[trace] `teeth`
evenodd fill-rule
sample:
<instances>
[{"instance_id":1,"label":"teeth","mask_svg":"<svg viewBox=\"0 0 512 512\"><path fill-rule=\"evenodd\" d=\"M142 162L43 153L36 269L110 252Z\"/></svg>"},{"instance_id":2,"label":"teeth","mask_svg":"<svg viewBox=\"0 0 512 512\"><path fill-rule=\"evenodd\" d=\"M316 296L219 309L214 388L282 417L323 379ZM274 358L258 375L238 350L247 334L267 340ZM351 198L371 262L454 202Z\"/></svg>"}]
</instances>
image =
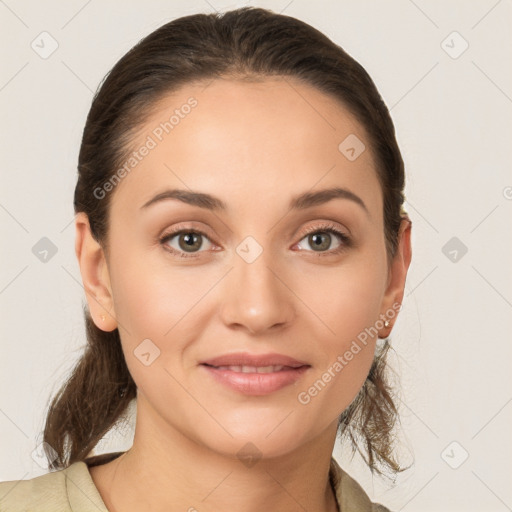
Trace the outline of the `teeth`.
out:
<instances>
[{"instance_id":1,"label":"teeth","mask_svg":"<svg viewBox=\"0 0 512 512\"><path fill-rule=\"evenodd\" d=\"M276 372L282 370L283 366L268 366L264 367L260 367L256 369L257 373L265 373Z\"/></svg>"},{"instance_id":2,"label":"teeth","mask_svg":"<svg viewBox=\"0 0 512 512\"><path fill-rule=\"evenodd\" d=\"M281 365L277 365L275 366L256 367L254 366L220 366L216 368L219 370L229 370L234 372L243 373L269 373L281 371L285 367Z\"/></svg>"}]
</instances>

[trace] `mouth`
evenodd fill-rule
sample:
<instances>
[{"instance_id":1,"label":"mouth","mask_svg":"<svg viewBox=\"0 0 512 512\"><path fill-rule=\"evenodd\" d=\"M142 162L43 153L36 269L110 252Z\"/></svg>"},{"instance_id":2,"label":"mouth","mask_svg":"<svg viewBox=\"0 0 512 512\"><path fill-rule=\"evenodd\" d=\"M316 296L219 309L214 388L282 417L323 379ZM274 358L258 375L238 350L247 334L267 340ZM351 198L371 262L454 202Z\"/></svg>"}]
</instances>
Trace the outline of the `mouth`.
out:
<instances>
[{"instance_id":1,"label":"mouth","mask_svg":"<svg viewBox=\"0 0 512 512\"><path fill-rule=\"evenodd\" d=\"M294 370L301 368L308 365L295 366L297 367L281 365L257 366L240 365L218 366L203 364L206 366L219 370L226 371L230 371L238 373L244 373L248 374L255 373L263 374L283 371Z\"/></svg>"},{"instance_id":2,"label":"mouth","mask_svg":"<svg viewBox=\"0 0 512 512\"><path fill-rule=\"evenodd\" d=\"M198 365L206 370L207 374L220 384L238 393L255 396L267 395L294 384L298 381L311 366L300 361L282 355L252 356L245 354L232 354L204 362Z\"/></svg>"}]
</instances>

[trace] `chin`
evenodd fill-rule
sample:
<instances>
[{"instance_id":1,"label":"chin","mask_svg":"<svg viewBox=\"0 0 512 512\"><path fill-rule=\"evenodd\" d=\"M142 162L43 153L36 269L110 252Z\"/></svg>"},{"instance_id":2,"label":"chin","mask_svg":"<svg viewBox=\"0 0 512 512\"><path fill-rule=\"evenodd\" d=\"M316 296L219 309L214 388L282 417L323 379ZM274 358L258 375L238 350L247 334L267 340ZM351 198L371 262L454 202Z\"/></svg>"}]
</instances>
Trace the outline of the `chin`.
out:
<instances>
[{"instance_id":1,"label":"chin","mask_svg":"<svg viewBox=\"0 0 512 512\"><path fill-rule=\"evenodd\" d=\"M211 449L230 458L234 456L242 461L246 458L265 459L281 457L291 453L314 436L308 435L303 426L295 429L292 423L285 427L284 423L290 420L286 419L282 424L274 422L271 428L263 428L255 417L249 423L239 424L240 429L225 423L224 424L233 437L226 435L221 437L217 436L213 439L204 440L205 444L209 445Z\"/></svg>"},{"instance_id":2,"label":"chin","mask_svg":"<svg viewBox=\"0 0 512 512\"><path fill-rule=\"evenodd\" d=\"M282 442L282 439L274 440L265 439L265 435L262 435L261 438L247 438L242 440L238 439L232 440L220 446L217 444L211 445L211 449L224 456L230 458L235 458L248 467L252 467L258 460L265 460L282 457L288 455L298 448L297 441L290 439L288 443Z\"/></svg>"}]
</instances>

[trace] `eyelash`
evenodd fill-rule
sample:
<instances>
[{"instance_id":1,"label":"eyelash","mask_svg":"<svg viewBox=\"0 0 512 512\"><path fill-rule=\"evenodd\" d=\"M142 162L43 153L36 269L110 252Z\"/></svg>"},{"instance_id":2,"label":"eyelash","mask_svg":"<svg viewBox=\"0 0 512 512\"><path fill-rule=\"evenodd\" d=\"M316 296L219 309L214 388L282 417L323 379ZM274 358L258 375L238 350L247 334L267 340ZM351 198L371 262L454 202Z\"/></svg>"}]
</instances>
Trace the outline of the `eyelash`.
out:
<instances>
[{"instance_id":1,"label":"eyelash","mask_svg":"<svg viewBox=\"0 0 512 512\"><path fill-rule=\"evenodd\" d=\"M347 234L341 231L332 224L327 224L308 228L299 242L309 235L317 233L329 233L339 237L341 243L339 247L332 250L316 253L317 256L321 257L337 255L343 252L352 246L352 240ZM200 230L194 228L188 229L181 228L176 230L165 233L159 239L160 244L169 252L182 258L197 258L200 253L196 253L188 254L184 252L178 251L166 245L169 240L183 233L200 235L211 241L207 234ZM317 252L315 251L307 251L310 252Z\"/></svg>"}]
</instances>

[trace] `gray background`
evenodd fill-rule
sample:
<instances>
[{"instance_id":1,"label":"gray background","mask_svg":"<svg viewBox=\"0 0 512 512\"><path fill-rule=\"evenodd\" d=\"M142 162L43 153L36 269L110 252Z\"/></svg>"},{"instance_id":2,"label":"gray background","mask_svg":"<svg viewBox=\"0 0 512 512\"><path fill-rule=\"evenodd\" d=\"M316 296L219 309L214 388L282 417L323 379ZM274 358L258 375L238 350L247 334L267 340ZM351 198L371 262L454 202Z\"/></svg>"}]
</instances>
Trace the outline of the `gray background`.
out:
<instances>
[{"instance_id":1,"label":"gray background","mask_svg":"<svg viewBox=\"0 0 512 512\"><path fill-rule=\"evenodd\" d=\"M406 207L413 221L413 259L408 278L404 307L391 337L396 353L391 360L401 379L401 451L405 462L415 461L413 468L399 476L394 487L372 476L357 455L352 461L346 449L336 445L335 456L374 499L397 511L512 511L511 464L512 389L510 385L512 282L511 271L512 184L510 149L512 139L511 4L508 0L441 1L411 0L222 2L215 1L46 1L0 0L2 67L0 73L2 152L0 202L1 255L0 272L1 356L0 361L0 480L28 478L45 473L38 448L47 403L75 362L85 342L81 308L85 297L75 256L72 200L79 142L94 90L112 65L142 37L173 18L192 13L222 11L250 3L300 18L316 27L342 46L369 71L392 113L407 169ZM103 440L97 452L129 448L132 432L131 424ZM59 47L49 56L53 44Z\"/></svg>"}]
</instances>

